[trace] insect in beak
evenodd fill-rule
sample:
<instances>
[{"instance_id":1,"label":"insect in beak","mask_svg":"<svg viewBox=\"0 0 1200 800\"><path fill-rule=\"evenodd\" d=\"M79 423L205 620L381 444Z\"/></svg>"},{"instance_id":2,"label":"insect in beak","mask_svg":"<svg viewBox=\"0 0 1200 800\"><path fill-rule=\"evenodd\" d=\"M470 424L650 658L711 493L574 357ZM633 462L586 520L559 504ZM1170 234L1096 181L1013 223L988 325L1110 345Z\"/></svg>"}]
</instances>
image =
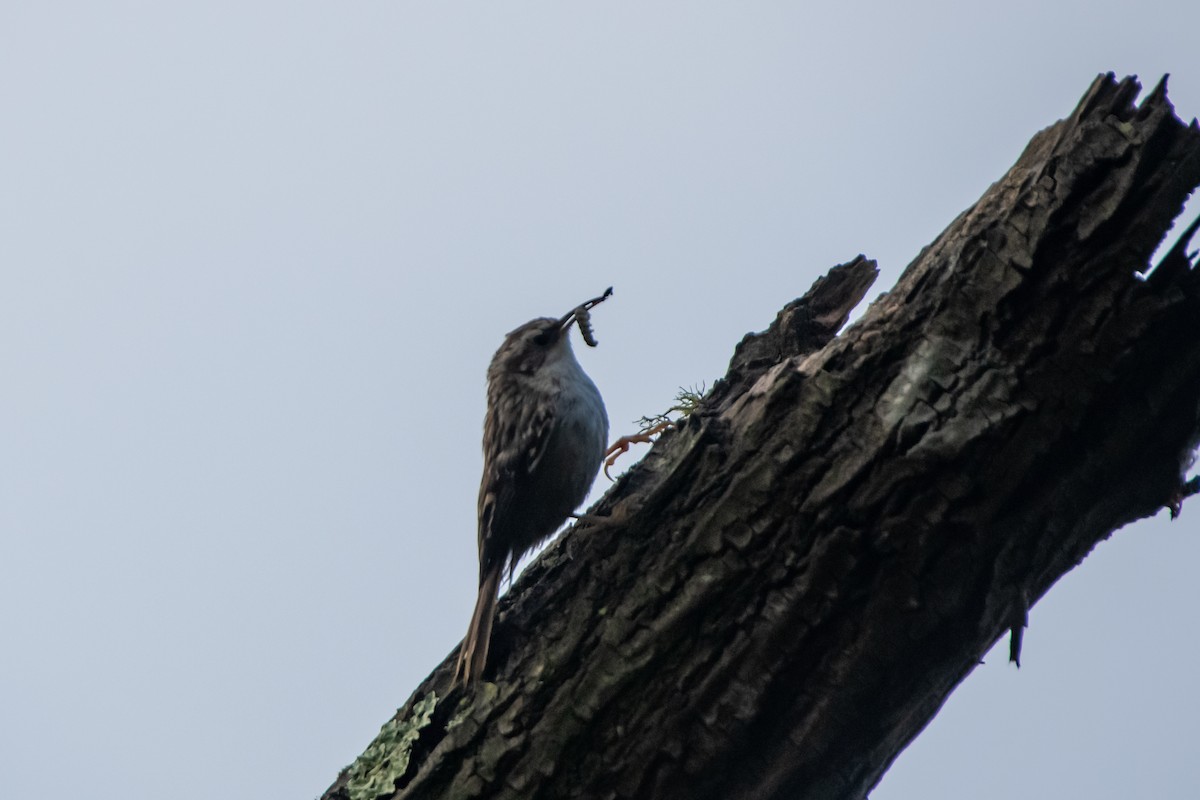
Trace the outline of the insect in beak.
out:
<instances>
[{"instance_id":1,"label":"insect in beak","mask_svg":"<svg viewBox=\"0 0 1200 800\"><path fill-rule=\"evenodd\" d=\"M598 343L591 328L590 317L590 310L613 294L613 290L611 286L600 296L589 300L573 309L559 321L560 330L567 331L572 323L579 323L581 334L586 344L591 347L596 347Z\"/></svg>"}]
</instances>

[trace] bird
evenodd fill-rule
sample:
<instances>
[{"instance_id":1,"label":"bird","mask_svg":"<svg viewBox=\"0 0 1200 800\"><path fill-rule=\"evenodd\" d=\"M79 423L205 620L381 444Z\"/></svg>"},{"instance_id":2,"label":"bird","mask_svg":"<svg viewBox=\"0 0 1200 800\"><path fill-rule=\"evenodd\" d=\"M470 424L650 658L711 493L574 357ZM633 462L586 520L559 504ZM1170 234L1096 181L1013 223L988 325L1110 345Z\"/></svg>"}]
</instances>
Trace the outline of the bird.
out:
<instances>
[{"instance_id":1,"label":"bird","mask_svg":"<svg viewBox=\"0 0 1200 800\"><path fill-rule=\"evenodd\" d=\"M501 578L507 569L510 583L520 558L555 532L585 499L605 456L609 422L600 392L576 359L570 343L570 329L577 324L587 345L597 346L590 324L590 310L613 294L611 286L600 296L579 305L560 318L544 317L534 319L508 333L492 359L487 372L487 401L483 437L483 472L478 499L479 583L477 601L456 663L455 684L467 687L478 681L485 670Z\"/></svg>"}]
</instances>

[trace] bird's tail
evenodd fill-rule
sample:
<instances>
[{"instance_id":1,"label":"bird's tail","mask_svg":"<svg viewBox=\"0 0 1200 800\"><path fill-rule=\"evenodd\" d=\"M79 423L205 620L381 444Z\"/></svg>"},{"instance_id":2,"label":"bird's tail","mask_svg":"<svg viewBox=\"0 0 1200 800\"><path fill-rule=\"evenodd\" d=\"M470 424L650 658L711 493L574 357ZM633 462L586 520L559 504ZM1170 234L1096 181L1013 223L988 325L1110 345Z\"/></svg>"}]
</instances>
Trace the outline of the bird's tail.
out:
<instances>
[{"instance_id":1,"label":"bird's tail","mask_svg":"<svg viewBox=\"0 0 1200 800\"><path fill-rule=\"evenodd\" d=\"M467 686L479 679L486 665L490 639L496 608L502 565L492 566L481 578L477 600L468 631L461 647L455 673L455 683Z\"/></svg>"}]
</instances>

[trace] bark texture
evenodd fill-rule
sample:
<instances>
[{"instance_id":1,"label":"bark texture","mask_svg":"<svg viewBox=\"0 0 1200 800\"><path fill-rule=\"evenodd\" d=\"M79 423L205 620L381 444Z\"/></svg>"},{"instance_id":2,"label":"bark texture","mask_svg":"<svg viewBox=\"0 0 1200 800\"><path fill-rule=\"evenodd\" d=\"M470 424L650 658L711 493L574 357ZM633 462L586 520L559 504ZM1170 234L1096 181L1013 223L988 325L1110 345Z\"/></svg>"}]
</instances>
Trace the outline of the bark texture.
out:
<instances>
[{"instance_id":1,"label":"bark texture","mask_svg":"<svg viewBox=\"0 0 1200 800\"><path fill-rule=\"evenodd\" d=\"M337 779L325 798L862 798L999 636L1021 626L1029 606L1116 528L1176 503L1190 490L1181 483L1200 425L1200 278L1186 254L1188 231L1148 280L1138 280L1200 176L1200 130L1177 120L1162 84L1137 105L1138 83L1098 77L1072 115L1037 134L1013 167L912 262L895 287L838 337L837 332L876 277L874 263L861 257L835 268L782 311L767 331L742 340L726 376L682 427L663 436L643 461L624 475L591 513L615 515L607 525L578 524L544 552L500 603L489 681L469 692L451 691L452 655L420 686L364 756Z\"/></svg>"}]
</instances>

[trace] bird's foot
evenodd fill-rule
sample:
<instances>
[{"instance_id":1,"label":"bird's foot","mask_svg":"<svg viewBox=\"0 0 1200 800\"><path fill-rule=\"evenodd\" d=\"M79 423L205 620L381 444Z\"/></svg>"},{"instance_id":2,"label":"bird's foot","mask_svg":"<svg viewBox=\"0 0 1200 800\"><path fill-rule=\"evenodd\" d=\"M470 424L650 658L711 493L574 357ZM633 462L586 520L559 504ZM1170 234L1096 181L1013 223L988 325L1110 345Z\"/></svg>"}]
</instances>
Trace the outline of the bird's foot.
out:
<instances>
[{"instance_id":1,"label":"bird's foot","mask_svg":"<svg viewBox=\"0 0 1200 800\"><path fill-rule=\"evenodd\" d=\"M616 524L622 524L627 518L627 514L623 513L612 513L604 515L582 514L571 514L570 517L581 523L595 527L604 527Z\"/></svg>"},{"instance_id":2,"label":"bird's foot","mask_svg":"<svg viewBox=\"0 0 1200 800\"><path fill-rule=\"evenodd\" d=\"M609 480L613 480L609 471L619 457L630 449L632 444L643 443L653 443L658 435L675 426L674 421L664 421L640 433L623 436L611 445L605 453L604 474Z\"/></svg>"}]
</instances>

